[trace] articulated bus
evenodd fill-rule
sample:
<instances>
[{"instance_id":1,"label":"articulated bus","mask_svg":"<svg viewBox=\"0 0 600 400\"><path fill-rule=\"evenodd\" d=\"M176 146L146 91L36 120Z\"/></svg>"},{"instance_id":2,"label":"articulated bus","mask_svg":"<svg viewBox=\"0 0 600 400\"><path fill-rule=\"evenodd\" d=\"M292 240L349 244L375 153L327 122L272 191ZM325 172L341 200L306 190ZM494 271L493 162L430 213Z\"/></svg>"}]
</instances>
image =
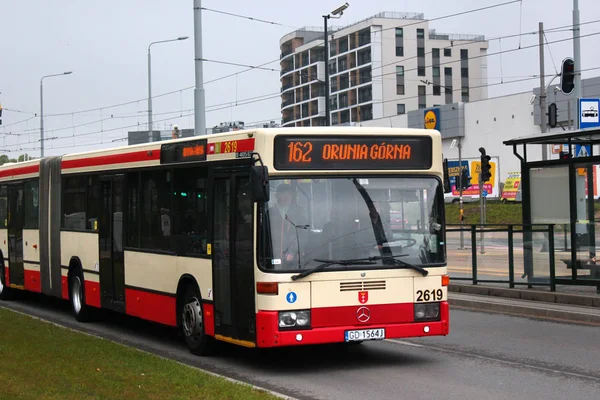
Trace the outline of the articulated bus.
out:
<instances>
[{"instance_id":1,"label":"articulated bus","mask_svg":"<svg viewBox=\"0 0 600 400\"><path fill-rule=\"evenodd\" d=\"M107 309L179 329L191 352L201 356L214 350L215 340L256 348L334 343L361 343L368 340L446 335L449 331L444 213L444 194L441 137L436 130L342 127L244 130L65 155L2 165L0 171L0 298L7 299L21 289L68 300L77 321L88 321L98 309Z\"/></svg>"}]
</instances>

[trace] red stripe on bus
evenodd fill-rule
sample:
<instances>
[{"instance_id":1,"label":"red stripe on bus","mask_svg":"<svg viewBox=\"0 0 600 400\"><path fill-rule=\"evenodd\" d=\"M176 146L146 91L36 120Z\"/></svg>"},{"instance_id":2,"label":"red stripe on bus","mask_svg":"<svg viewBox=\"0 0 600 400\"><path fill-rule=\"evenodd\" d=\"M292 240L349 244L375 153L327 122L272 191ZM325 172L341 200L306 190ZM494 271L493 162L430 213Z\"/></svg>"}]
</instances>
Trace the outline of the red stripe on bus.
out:
<instances>
[{"instance_id":1,"label":"red stripe on bus","mask_svg":"<svg viewBox=\"0 0 600 400\"><path fill-rule=\"evenodd\" d=\"M257 347L272 347L334 343L344 342L345 331L369 328L385 328L386 339L397 338L437 336L449 335L449 308L447 302L442 302L440 308L441 320L432 322L417 322L382 324L363 326L354 324L331 327L313 328L306 330L278 331L278 311L260 311L257 315ZM429 328L426 334L425 327Z\"/></svg>"},{"instance_id":2,"label":"red stripe on bus","mask_svg":"<svg viewBox=\"0 0 600 400\"><path fill-rule=\"evenodd\" d=\"M159 294L138 290L126 288L125 293L126 314L166 325L176 326L176 300L175 296L171 296Z\"/></svg>"},{"instance_id":3,"label":"red stripe on bus","mask_svg":"<svg viewBox=\"0 0 600 400\"><path fill-rule=\"evenodd\" d=\"M9 267L5 265L4 272L5 270L5 280L7 287L10 283L10 280Z\"/></svg>"},{"instance_id":4,"label":"red stripe on bus","mask_svg":"<svg viewBox=\"0 0 600 400\"><path fill-rule=\"evenodd\" d=\"M25 290L41 293L41 273L38 271L24 270L24 284Z\"/></svg>"},{"instance_id":5,"label":"red stripe on bus","mask_svg":"<svg viewBox=\"0 0 600 400\"><path fill-rule=\"evenodd\" d=\"M36 164L36 165L7 169L0 170L0 178L18 175L23 175L28 174L39 173L39 164Z\"/></svg>"},{"instance_id":6,"label":"red stripe on bus","mask_svg":"<svg viewBox=\"0 0 600 400\"><path fill-rule=\"evenodd\" d=\"M86 304L90 306L99 308L101 307L100 292L100 285L98 282L94 282L85 280L84 286L85 290L85 300Z\"/></svg>"},{"instance_id":7,"label":"red stripe on bus","mask_svg":"<svg viewBox=\"0 0 600 400\"><path fill-rule=\"evenodd\" d=\"M214 336L214 305L212 304L207 303L203 303L204 326L205 330L205 334L210 336Z\"/></svg>"},{"instance_id":8,"label":"red stripe on bus","mask_svg":"<svg viewBox=\"0 0 600 400\"><path fill-rule=\"evenodd\" d=\"M311 309L311 326L316 327L329 327L347 325L355 325L360 326L377 324L402 323L413 322L414 318L414 308L413 303L403 303L399 304L385 304L371 305L367 304L363 305L337 307L315 308ZM359 322L357 318L357 310L362 307L367 307L370 317L366 323Z\"/></svg>"},{"instance_id":9,"label":"red stripe on bus","mask_svg":"<svg viewBox=\"0 0 600 400\"><path fill-rule=\"evenodd\" d=\"M62 276L62 282L61 280L62 286L62 298L68 300L69 298L68 276Z\"/></svg>"},{"instance_id":10,"label":"red stripe on bus","mask_svg":"<svg viewBox=\"0 0 600 400\"><path fill-rule=\"evenodd\" d=\"M63 160L61 164L61 169L67 169L88 167L105 165L116 164L139 162L156 160L160 160L160 149L155 149L153 150L146 150L126 153L109 155L92 157L70 160Z\"/></svg>"}]
</instances>

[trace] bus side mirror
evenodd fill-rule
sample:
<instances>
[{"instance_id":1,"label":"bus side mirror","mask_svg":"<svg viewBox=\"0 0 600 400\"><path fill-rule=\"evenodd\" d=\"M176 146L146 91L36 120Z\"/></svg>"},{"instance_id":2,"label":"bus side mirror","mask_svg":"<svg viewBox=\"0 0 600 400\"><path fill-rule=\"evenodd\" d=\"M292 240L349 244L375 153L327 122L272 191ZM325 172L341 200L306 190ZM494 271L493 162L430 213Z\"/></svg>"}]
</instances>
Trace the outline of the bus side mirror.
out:
<instances>
[{"instance_id":1,"label":"bus side mirror","mask_svg":"<svg viewBox=\"0 0 600 400\"><path fill-rule=\"evenodd\" d=\"M264 166L251 166L250 175L250 179L252 194L251 192L253 202L265 202L269 201L270 197L270 193L268 175L268 167Z\"/></svg>"}]
</instances>

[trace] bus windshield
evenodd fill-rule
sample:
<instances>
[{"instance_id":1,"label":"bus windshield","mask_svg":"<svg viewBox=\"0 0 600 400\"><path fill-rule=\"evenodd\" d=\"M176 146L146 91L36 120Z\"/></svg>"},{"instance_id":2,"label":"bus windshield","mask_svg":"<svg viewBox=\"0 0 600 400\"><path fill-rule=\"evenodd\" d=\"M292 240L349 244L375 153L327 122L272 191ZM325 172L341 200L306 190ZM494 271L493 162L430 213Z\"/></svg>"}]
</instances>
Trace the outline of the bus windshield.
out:
<instances>
[{"instance_id":1,"label":"bus windshield","mask_svg":"<svg viewBox=\"0 0 600 400\"><path fill-rule=\"evenodd\" d=\"M378 257L380 261L359 268L381 268L385 263L380 259L391 257L419 266L442 266L445 262L443 223L443 196L439 179L432 177L393 177L363 178L334 177L315 179L270 179L271 200L263 206L259 220L259 259L262 269L293 272L313 268L326 260L345 260ZM336 265L328 270L357 267Z\"/></svg>"}]
</instances>

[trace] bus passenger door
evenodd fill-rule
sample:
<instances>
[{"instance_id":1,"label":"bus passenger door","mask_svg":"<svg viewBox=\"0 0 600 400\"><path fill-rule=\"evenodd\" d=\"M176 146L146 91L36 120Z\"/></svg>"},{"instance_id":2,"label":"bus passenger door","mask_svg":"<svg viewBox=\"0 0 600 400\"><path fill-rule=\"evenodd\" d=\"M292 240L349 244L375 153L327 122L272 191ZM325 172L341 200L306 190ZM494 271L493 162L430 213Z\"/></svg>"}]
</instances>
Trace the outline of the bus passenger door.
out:
<instances>
[{"instance_id":1,"label":"bus passenger door","mask_svg":"<svg viewBox=\"0 0 600 400\"><path fill-rule=\"evenodd\" d=\"M253 346L256 340L255 327L254 271L253 252L253 204L251 200L250 185L250 177L246 174L235 175L229 174L228 176L216 175L214 179L213 212L213 242L212 246L213 264L213 290L215 310L215 334L226 338L238 340L249 346Z\"/></svg>"},{"instance_id":2,"label":"bus passenger door","mask_svg":"<svg viewBox=\"0 0 600 400\"><path fill-rule=\"evenodd\" d=\"M8 185L8 200L9 204L8 211L8 256L9 262L8 266L9 274L9 282L11 285L24 286L23 240L23 228L24 222L23 199L23 184Z\"/></svg>"},{"instance_id":3,"label":"bus passenger door","mask_svg":"<svg viewBox=\"0 0 600 400\"><path fill-rule=\"evenodd\" d=\"M124 178L122 174L117 176L103 177L100 180L101 207L99 221L99 247L101 306L117 311L125 312L125 296L124 261L123 240L123 208Z\"/></svg>"}]
</instances>

